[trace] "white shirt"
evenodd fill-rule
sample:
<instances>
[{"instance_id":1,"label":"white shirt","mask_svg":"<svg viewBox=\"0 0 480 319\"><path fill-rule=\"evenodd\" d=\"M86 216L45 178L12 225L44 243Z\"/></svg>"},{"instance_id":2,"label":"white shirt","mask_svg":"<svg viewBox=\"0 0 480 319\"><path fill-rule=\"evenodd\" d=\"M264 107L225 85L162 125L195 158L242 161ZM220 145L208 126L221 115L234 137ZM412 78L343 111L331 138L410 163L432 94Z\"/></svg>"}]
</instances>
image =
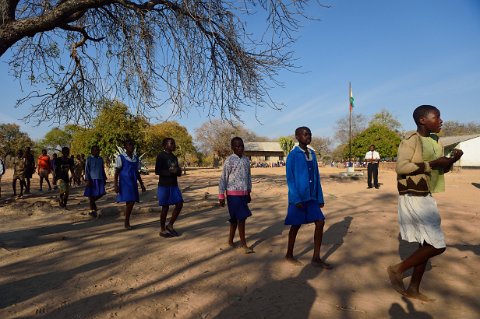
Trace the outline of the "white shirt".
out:
<instances>
[{"instance_id":1,"label":"white shirt","mask_svg":"<svg viewBox=\"0 0 480 319\"><path fill-rule=\"evenodd\" d=\"M372 159L376 160L380 160L380 156L378 152L374 150L375 151L368 151L365 156L366 161L367 160Z\"/></svg>"},{"instance_id":2,"label":"white shirt","mask_svg":"<svg viewBox=\"0 0 480 319\"><path fill-rule=\"evenodd\" d=\"M141 166L141 162L138 159L136 154L134 153L132 158L129 157L126 153L122 153L126 160L130 162L135 162L138 160L138 170L140 170ZM122 166L122 161L120 157L120 155L118 155L115 161L115 168L120 169Z\"/></svg>"}]
</instances>

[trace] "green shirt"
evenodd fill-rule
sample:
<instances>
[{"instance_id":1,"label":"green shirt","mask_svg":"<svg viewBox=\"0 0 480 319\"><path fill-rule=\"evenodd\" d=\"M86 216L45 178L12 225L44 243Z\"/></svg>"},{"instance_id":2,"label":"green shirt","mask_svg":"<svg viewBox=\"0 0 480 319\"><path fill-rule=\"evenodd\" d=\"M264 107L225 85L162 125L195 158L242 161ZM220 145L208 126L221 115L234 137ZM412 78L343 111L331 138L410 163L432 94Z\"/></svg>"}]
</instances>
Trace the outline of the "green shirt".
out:
<instances>
[{"instance_id":1,"label":"green shirt","mask_svg":"<svg viewBox=\"0 0 480 319\"><path fill-rule=\"evenodd\" d=\"M434 135L427 137L421 137L422 141L423 153L423 161L429 162L439 158L443 156L443 149L441 145L437 141L438 138ZM441 192L445 191L444 170L432 169L430 175L429 184L429 188L431 193Z\"/></svg>"}]
</instances>

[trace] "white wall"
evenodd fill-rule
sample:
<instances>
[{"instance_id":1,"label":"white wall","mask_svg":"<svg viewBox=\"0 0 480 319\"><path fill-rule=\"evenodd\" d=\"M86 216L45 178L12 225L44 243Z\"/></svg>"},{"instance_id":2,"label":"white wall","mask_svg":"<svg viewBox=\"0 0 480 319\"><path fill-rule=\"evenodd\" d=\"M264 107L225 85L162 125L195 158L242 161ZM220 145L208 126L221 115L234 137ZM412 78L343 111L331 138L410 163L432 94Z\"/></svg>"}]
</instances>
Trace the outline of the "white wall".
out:
<instances>
[{"instance_id":1,"label":"white wall","mask_svg":"<svg viewBox=\"0 0 480 319\"><path fill-rule=\"evenodd\" d=\"M459 143L456 148L461 149L464 153L462 157L454 166L469 167L480 167L480 137L478 137L473 139Z\"/></svg>"}]
</instances>

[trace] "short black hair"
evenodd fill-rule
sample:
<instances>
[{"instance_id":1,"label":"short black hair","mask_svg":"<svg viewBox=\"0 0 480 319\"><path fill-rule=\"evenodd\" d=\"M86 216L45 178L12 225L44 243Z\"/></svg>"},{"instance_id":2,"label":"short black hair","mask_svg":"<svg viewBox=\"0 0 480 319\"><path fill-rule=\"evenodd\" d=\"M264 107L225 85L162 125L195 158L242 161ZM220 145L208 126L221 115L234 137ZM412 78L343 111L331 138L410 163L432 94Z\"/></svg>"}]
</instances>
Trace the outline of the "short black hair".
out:
<instances>
[{"instance_id":1,"label":"short black hair","mask_svg":"<svg viewBox=\"0 0 480 319\"><path fill-rule=\"evenodd\" d=\"M135 146L135 142L134 140L130 138L126 138L124 141L124 146L126 145L130 145Z\"/></svg>"},{"instance_id":2,"label":"short black hair","mask_svg":"<svg viewBox=\"0 0 480 319\"><path fill-rule=\"evenodd\" d=\"M166 146L166 145L168 141L172 141L175 142L175 140L173 138L169 137L165 138L162 140L162 146Z\"/></svg>"},{"instance_id":3,"label":"short black hair","mask_svg":"<svg viewBox=\"0 0 480 319\"><path fill-rule=\"evenodd\" d=\"M233 147L233 144L235 140L238 140L242 142L243 144L243 139L241 137L235 136L237 137L233 137L231 140L231 147Z\"/></svg>"},{"instance_id":4,"label":"short black hair","mask_svg":"<svg viewBox=\"0 0 480 319\"><path fill-rule=\"evenodd\" d=\"M70 152L70 148L66 146L62 147L62 153L65 153L63 152L68 153Z\"/></svg>"},{"instance_id":5,"label":"short black hair","mask_svg":"<svg viewBox=\"0 0 480 319\"><path fill-rule=\"evenodd\" d=\"M298 127L295 131L295 136L299 134L301 132L299 131L306 130L307 130L311 132L311 131L308 127L304 126L300 126L302 127Z\"/></svg>"},{"instance_id":6,"label":"short black hair","mask_svg":"<svg viewBox=\"0 0 480 319\"><path fill-rule=\"evenodd\" d=\"M439 112L438 108L434 106L430 105L420 105L414 110L413 114L413 118L417 126L420 125L420 120L421 118L426 116L430 113L435 111Z\"/></svg>"}]
</instances>

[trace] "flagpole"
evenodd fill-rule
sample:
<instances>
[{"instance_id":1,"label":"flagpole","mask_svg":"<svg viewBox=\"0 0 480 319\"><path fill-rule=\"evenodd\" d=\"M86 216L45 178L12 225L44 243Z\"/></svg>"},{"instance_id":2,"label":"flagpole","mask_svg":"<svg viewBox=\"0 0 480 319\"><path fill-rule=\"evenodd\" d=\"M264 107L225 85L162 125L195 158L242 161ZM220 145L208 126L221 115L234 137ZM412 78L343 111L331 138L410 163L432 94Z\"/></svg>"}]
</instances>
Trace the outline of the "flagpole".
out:
<instances>
[{"instance_id":1,"label":"flagpole","mask_svg":"<svg viewBox=\"0 0 480 319\"><path fill-rule=\"evenodd\" d=\"M351 86L351 82L349 82L349 154L348 163L352 162L351 161L352 139L352 113L351 94L352 91Z\"/></svg>"}]
</instances>

